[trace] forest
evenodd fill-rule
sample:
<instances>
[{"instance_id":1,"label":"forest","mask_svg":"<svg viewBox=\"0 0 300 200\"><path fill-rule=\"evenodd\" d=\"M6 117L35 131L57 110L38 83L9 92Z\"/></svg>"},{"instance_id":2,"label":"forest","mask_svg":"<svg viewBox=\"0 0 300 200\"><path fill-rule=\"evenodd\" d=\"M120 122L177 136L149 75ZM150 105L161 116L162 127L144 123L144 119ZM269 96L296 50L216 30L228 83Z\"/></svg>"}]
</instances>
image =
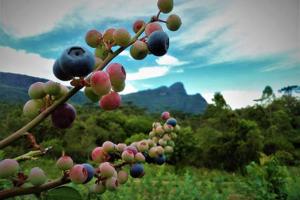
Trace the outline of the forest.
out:
<instances>
[{"instance_id":1,"label":"forest","mask_svg":"<svg viewBox=\"0 0 300 200\"><path fill-rule=\"evenodd\" d=\"M132 180L128 185L115 193L111 192L106 193L100 198L107 199L133 199L152 199L156 197L160 199L300 199L299 165L300 161L300 99L290 95L285 95L276 98L265 89L261 98L255 105L239 109L231 109L221 93L215 93L213 100L214 103L209 105L204 113L200 115L196 115L180 112L170 111L177 120L181 127L177 137L174 152L167 160L167 164L160 166L146 165L147 171L144 180L136 181ZM160 118L160 113L150 113L131 104L123 105L119 110L104 112L96 108L94 104L88 104L81 106L76 106L77 118L70 129L54 129L49 120L45 120L42 124L31 131L35 136L37 143L44 148L52 147L50 151L45 155L43 160L36 160L35 164L41 162L50 177L57 175L57 170L50 166L60 157L62 150L71 155L75 162L83 162L89 158L91 150L107 140L118 143L123 141L127 144L145 138L151 130L152 122ZM1 103L0 108L0 116L1 138L16 130L29 120L22 116L22 106L17 104ZM0 152L0 157L16 157L33 148L25 137ZM29 161L25 161L21 163L26 168L33 165ZM86 188L77 188L84 196ZM152 194L151 198L142 194L146 193ZM138 187L139 193L134 192Z\"/></svg>"}]
</instances>

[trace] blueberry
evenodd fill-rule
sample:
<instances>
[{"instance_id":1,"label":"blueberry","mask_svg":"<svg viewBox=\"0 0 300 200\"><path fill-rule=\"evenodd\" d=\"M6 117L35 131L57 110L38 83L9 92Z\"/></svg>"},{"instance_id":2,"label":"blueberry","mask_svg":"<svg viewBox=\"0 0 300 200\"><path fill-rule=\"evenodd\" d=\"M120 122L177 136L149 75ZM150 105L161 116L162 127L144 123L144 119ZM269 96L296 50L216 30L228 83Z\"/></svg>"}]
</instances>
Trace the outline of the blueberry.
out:
<instances>
[{"instance_id":1,"label":"blueberry","mask_svg":"<svg viewBox=\"0 0 300 200\"><path fill-rule=\"evenodd\" d=\"M56 78L60 79L58 80L66 81L71 80L73 77L69 75L68 75L62 70L60 65L59 60L56 60L53 66L53 72Z\"/></svg>"},{"instance_id":2,"label":"blueberry","mask_svg":"<svg viewBox=\"0 0 300 200\"><path fill-rule=\"evenodd\" d=\"M165 32L161 31L156 31L150 34L148 41L148 48L151 53L157 56L162 56L166 54L169 47L169 38L167 34Z\"/></svg>"},{"instance_id":3,"label":"blueberry","mask_svg":"<svg viewBox=\"0 0 300 200\"><path fill-rule=\"evenodd\" d=\"M92 72L95 64L95 60L93 54L85 48L77 46L72 46L74 47L67 48L63 53L60 58L59 62L61 66L61 68L68 76L79 77L84 77L88 75L88 74Z\"/></svg>"},{"instance_id":4,"label":"blueberry","mask_svg":"<svg viewBox=\"0 0 300 200\"><path fill-rule=\"evenodd\" d=\"M166 124L170 125L174 127L176 126L177 122L177 120L173 118L169 118L166 122Z\"/></svg>"},{"instance_id":5,"label":"blueberry","mask_svg":"<svg viewBox=\"0 0 300 200\"><path fill-rule=\"evenodd\" d=\"M163 155L160 155L153 160L155 160L155 164L156 163L159 165L161 165L165 163L166 159L167 158Z\"/></svg>"},{"instance_id":6,"label":"blueberry","mask_svg":"<svg viewBox=\"0 0 300 200\"><path fill-rule=\"evenodd\" d=\"M95 173L95 170L93 166L87 163L84 163L83 166L86 170L88 174L88 176L84 183L86 183L90 181L93 177Z\"/></svg>"},{"instance_id":7,"label":"blueberry","mask_svg":"<svg viewBox=\"0 0 300 200\"><path fill-rule=\"evenodd\" d=\"M132 165L132 166L130 170L130 175L134 178L138 178L142 177L145 173L144 172L144 168L142 164L136 164Z\"/></svg>"}]
</instances>

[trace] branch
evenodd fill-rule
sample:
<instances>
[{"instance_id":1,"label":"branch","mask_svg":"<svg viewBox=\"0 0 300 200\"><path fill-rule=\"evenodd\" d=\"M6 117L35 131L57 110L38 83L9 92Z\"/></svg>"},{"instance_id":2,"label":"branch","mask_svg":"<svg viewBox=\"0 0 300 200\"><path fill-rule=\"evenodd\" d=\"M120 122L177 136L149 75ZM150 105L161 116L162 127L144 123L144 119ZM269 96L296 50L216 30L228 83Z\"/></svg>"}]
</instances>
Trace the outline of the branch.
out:
<instances>
[{"instance_id":1,"label":"branch","mask_svg":"<svg viewBox=\"0 0 300 200\"><path fill-rule=\"evenodd\" d=\"M28 131L29 131L40 123L45 119L60 105L66 102L67 101L75 94L81 89L83 88L83 86L79 86L73 88L64 96L52 104L52 105L42 112L36 117L20 129L7 137L0 141L0 149L1 149L7 146L11 143L15 141L24 135L26 135ZM145 24L136 34L132 39L130 43L125 47L121 47L114 52L109 54L101 65L95 69L95 71L102 70L104 69L106 65L128 47L133 44L144 31L145 29ZM86 80L90 80L89 79L91 75L89 75Z\"/></svg>"},{"instance_id":2,"label":"branch","mask_svg":"<svg viewBox=\"0 0 300 200\"><path fill-rule=\"evenodd\" d=\"M37 194L50 189L63 185L70 182L70 179L66 177L68 176L63 176L63 177L58 179L44 184L39 186L35 186L26 188L23 188L19 187L0 191L0 199L3 199L16 196L22 195L33 194Z\"/></svg>"},{"instance_id":3,"label":"branch","mask_svg":"<svg viewBox=\"0 0 300 200\"><path fill-rule=\"evenodd\" d=\"M52 146L49 147L45 149L41 150L30 151L25 154L22 155L15 158L13 159L19 161L28 160L32 160L37 159L36 157L44 155L50 150L52 149Z\"/></svg>"}]
</instances>

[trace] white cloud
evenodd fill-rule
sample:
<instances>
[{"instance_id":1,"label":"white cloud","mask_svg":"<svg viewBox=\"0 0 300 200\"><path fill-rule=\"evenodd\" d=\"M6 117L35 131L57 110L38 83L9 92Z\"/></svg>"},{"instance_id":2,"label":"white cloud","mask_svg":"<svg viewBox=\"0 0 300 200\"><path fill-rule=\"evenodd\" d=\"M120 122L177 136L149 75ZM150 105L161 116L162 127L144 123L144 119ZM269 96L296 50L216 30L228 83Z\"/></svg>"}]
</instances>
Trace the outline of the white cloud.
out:
<instances>
[{"instance_id":1,"label":"white cloud","mask_svg":"<svg viewBox=\"0 0 300 200\"><path fill-rule=\"evenodd\" d=\"M131 82L127 81L126 80L126 84L125 88L120 94L124 95L125 94L133 93L138 91Z\"/></svg>"},{"instance_id":2,"label":"white cloud","mask_svg":"<svg viewBox=\"0 0 300 200\"><path fill-rule=\"evenodd\" d=\"M28 53L23 50L19 51L8 47L4 47L0 46L0 54L3 59L0 59L0 71L7 72L15 73L44 78L52 80L66 84L66 82L63 82L59 80L54 76L52 71L52 67L55 61L55 60L51 59L47 59L42 57L38 54L30 53Z\"/></svg>"},{"instance_id":3,"label":"white cloud","mask_svg":"<svg viewBox=\"0 0 300 200\"><path fill-rule=\"evenodd\" d=\"M83 23L92 25L96 21L100 20L105 21L108 19L116 19L121 20L130 19L137 16L149 16L154 15L157 10L156 3L152 3L151 6L144 6L147 4L151 5L148 0L128 0L125 2L122 0L114 0L113 2L109 0L79 0L75 1L65 0L64 1L58 0L46 1L48 0L28 0L24 1L14 0L0 0L0 23L6 32L14 36L19 38L37 35L53 30L56 26L75 26Z\"/></svg>"},{"instance_id":4,"label":"white cloud","mask_svg":"<svg viewBox=\"0 0 300 200\"><path fill-rule=\"evenodd\" d=\"M0 23L3 27L5 31L17 37L24 37L31 36L43 33L51 30L71 11L80 5L81 1L69 1L53 0L49 1L45 0L28 0L24 1L14 0L0 0Z\"/></svg>"},{"instance_id":5,"label":"white cloud","mask_svg":"<svg viewBox=\"0 0 300 200\"><path fill-rule=\"evenodd\" d=\"M140 80L153 78L163 76L167 74L169 70L169 68L164 66L154 66L150 67L145 67L139 68L138 72L131 73L127 73L127 80Z\"/></svg>"},{"instance_id":6,"label":"white cloud","mask_svg":"<svg viewBox=\"0 0 300 200\"><path fill-rule=\"evenodd\" d=\"M161 57L159 57L155 60L157 64L161 65L172 66L178 66L183 65L189 63L186 61L181 61L176 58L176 57L166 54L167 55L165 55Z\"/></svg>"},{"instance_id":7,"label":"white cloud","mask_svg":"<svg viewBox=\"0 0 300 200\"><path fill-rule=\"evenodd\" d=\"M204 20L195 21L186 25L184 30L179 35L175 36L174 41L178 43L182 49L186 45L204 41L211 38L209 45L195 50L197 56L205 56L211 58L210 63L214 63L233 60L239 58L246 58L273 54L290 51L299 48L300 30L299 22L300 10L299 11L300 4L298 0L289 0L285 1L277 0L254 0L250 1L232 0L222 9L219 9L210 17ZM230 27L219 36L211 37L213 34L225 27Z\"/></svg>"},{"instance_id":8,"label":"white cloud","mask_svg":"<svg viewBox=\"0 0 300 200\"><path fill-rule=\"evenodd\" d=\"M261 96L262 91L250 90L225 90L221 92L226 101L233 109L245 107L249 105L254 105L256 102L252 100L260 98ZM213 92L208 92L202 94L208 103L213 103L212 101L214 94Z\"/></svg>"}]
</instances>

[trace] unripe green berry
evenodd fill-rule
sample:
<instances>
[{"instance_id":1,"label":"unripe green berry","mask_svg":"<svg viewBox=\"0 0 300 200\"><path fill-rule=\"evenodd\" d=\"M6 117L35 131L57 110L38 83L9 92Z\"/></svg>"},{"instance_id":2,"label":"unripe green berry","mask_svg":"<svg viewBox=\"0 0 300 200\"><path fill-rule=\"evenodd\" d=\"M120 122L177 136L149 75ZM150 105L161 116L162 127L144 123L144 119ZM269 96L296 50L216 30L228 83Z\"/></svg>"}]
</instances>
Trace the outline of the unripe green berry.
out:
<instances>
[{"instance_id":1,"label":"unripe green berry","mask_svg":"<svg viewBox=\"0 0 300 200\"><path fill-rule=\"evenodd\" d=\"M42 100L38 99L33 99L35 100L30 100L26 102L23 108L23 112L24 116L31 118L33 118L37 116L41 111L42 107L43 109L44 103Z\"/></svg>"},{"instance_id":2,"label":"unripe green berry","mask_svg":"<svg viewBox=\"0 0 300 200\"><path fill-rule=\"evenodd\" d=\"M174 151L173 147L169 146L165 146L164 148L164 152L167 154L170 154L174 152Z\"/></svg>"},{"instance_id":3,"label":"unripe green berry","mask_svg":"<svg viewBox=\"0 0 300 200\"><path fill-rule=\"evenodd\" d=\"M85 37L85 40L88 45L93 48L95 48L99 45L100 45L102 37L102 34L96 30L92 30L88 31Z\"/></svg>"},{"instance_id":4,"label":"unripe green berry","mask_svg":"<svg viewBox=\"0 0 300 200\"><path fill-rule=\"evenodd\" d=\"M128 178L128 173L124 171L123 172L122 170L118 172L117 179L119 184L125 184L127 182Z\"/></svg>"},{"instance_id":5,"label":"unripe green berry","mask_svg":"<svg viewBox=\"0 0 300 200\"><path fill-rule=\"evenodd\" d=\"M166 24L168 29L172 31L177 31L180 27L182 23L180 17L178 15L174 14L170 15L167 19L167 24Z\"/></svg>"},{"instance_id":6,"label":"unripe green berry","mask_svg":"<svg viewBox=\"0 0 300 200\"><path fill-rule=\"evenodd\" d=\"M159 9L162 13L168 13L172 11L173 7L173 0L158 0L157 5Z\"/></svg>"},{"instance_id":7,"label":"unripe green berry","mask_svg":"<svg viewBox=\"0 0 300 200\"><path fill-rule=\"evenodd\" d=\"M90 190L92 193L103 194L106 190L106 188L103 182L101 180L100 182L92 185Z\"/></svg>"},{"instance_id":8,"label":"unripe green berry","mask_svg":"<svg viewBox=\"0 0 300 200\"><path fill-rule=\"evenodd\" d=\"M116 190L118 186L118 182L117 178L113 177L109 178L105 180L105 185L108 190L112 191Z\"/></svg>"},{"instance_id":9,"label":"unripe green berry","mask_svg":"<svg viewBox=\"0 0 300 200\"><path fill-rule=\"evenodd\" d=\"M90 100L93 102L98 102L100 98L97 94L95 94L92 88L93 87L85 87L84 92L85 96Z\"/></svg>"},{"instance_id":10,"label":"unripe green berry","mask_svg":"<svg viewBox=\"0 0 300 200\"><path fill-rule=\"evenodd\" d=\"M33 167L35 168L32 168L29 174L28 179L32 185L36 186L44 184L46 182L47 178L43 170L38 167Z\"/></svg>"},{"instance_id":11,"label":"unripe green berry","mask_svg":"<svg viewBox=\"0 0 300 200\"><path fill-rule=\"evenodd\" d=\"M61 87L59 83L51 81L49 81L45 83L44 86L44 90L47 94L52 95L59 95L60 91L61 91Z\"/></svg>"},{"instance_id":12,"label":"unripe green berry","mask_svg":"<svg viewBox=\"0 0 300 200\"><path fill-rule=\"evenodd\" d=\"M128 45L129 45L130 41L131 41L131 37L129 33L126 29L120 28L122 29L118 29L114 31L113 35L113 39L117 45L122 46L120 47L124 47Z\"/></svg>"},{"instance_id":13,"label":"unripe green berry","mask_svg":"<svg viewBox=\"0 0 300 200\"><path fill-rule=\"evenodd\" d=\"M141 60L145 58L149 52L147 45L145 42L137 40L131 47L130 50L130 54L133 58L137 60Z\"/></svg>"},{"instance_id":14,"label":"unripe green berry","mask_svg":"<svg viewBox=\"0 0 300 200\"><path fill-rule=\"evenodd\" d=\"M34 83L30 86L28 90L28 94L31 99L40 99L46 96L46 94L44 90L44 83L40 82L35 82L37 83Z\"/></svg>"},{"instance_id":15,"label":"unripe green berry","mask_svg":"<svg viewBox=\"0 0 300 200\"><path fill-rule=\"evenodd\" d=\"M19 168L19 165L17 161L13 159L5 159L1 161L0 162L0 178L7 178L14 175L18 172Z\"/></svg>"}]
</instances>

